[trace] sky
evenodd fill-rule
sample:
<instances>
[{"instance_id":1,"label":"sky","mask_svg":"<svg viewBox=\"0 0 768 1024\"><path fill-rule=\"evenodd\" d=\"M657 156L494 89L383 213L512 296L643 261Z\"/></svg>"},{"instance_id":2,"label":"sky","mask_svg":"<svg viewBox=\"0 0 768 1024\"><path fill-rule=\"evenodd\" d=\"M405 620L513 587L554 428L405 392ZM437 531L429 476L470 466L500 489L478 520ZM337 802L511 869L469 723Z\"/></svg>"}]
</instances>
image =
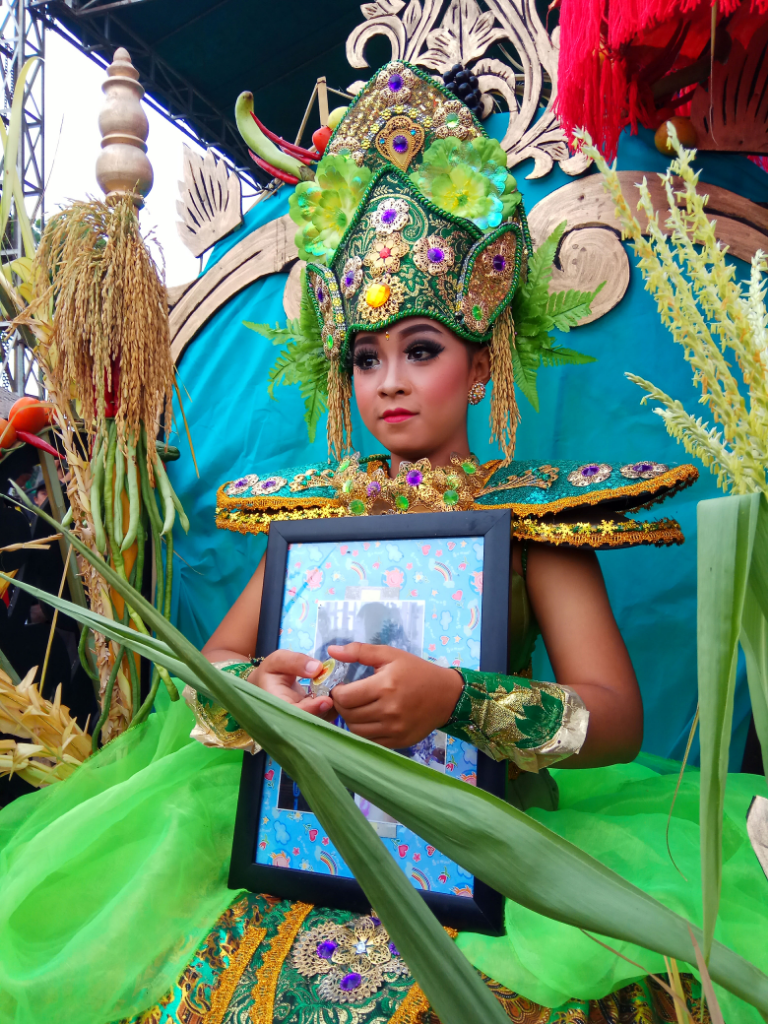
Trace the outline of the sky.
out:
<instances>
[{"instance_id":1,"label":"sky","mask_svg":"<svg viewBox=\"0 0 768 1024\"><path fill-rule=\"evenodd\" d=\"M68 201L103 196L95 179L95 164L100 151L98 116L104 98L101 87L106 78L105 71L54 32L48 32L46 38L45 99L45 131L46 214L47 218ZM201 262L186 249L178 234L176 202L179 197L178 182L183 176L183 145L203 151L169 121L145 105L149 122L148 155L154 169L154 185L141 214L142 230L153 230L162 248L166 266L166 283L170 286L182 284L197 276Z\"/></svg>"}]
</instances>

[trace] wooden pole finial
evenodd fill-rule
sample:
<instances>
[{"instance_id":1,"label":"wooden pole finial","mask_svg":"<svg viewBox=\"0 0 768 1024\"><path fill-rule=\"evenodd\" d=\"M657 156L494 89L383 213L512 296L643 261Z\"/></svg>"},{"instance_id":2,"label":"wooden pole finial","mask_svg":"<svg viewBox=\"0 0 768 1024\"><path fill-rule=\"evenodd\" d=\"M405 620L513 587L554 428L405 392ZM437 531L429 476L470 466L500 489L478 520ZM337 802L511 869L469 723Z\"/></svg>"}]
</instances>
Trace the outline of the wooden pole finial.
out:
<instances>
[{"instance_id":1,"label":"wooden pole finial","mask_svg":"<svg viewBox=\"0 0 768 1024\"><path fill-rule=\"evenodd\" d=\"M140 102L145 90L139 83L139 73L132 65L129 52L121 46L115 51L113 62L107 69L107 80L101 85L106 99L99 115L99 128L102 138L102 150L96 163L96 176L99 185L107 197L123 194L131 194L137 207L141 207L153 184L153 170L147 155L148 120Z\"/></svg>"}]
</instances>

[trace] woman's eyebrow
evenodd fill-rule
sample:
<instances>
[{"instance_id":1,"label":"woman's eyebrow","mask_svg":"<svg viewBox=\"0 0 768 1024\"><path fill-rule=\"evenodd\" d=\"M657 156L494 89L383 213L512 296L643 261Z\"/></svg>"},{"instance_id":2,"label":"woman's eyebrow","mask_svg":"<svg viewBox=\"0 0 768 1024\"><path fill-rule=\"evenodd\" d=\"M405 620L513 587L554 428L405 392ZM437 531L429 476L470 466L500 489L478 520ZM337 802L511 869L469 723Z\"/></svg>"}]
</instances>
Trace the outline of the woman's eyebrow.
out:
<instances>
[{"instance_id":1,"label":"woman's eyebrow","mask_svg":"<svg viewBox=\"0 0 768 1024\"><path fill-rule=\"evenodd\" d=\"M406 327L400 332L402 338L408 337L414 334L421 333L432 333L440 335L441 333L441 329L432 324L426 323L428 324L419 324Z\"/></svg>"},{"instance_id":2,"label":"woman's eyebrow","mask_svg":"<svg viewBox=\"0 0 768 1024\"><path fill-rule=\"evenodd\" d=\"M353 341L352 347L353 351L359 345L377 345L379 342L379 338L377 334L370 332L365 332L365 333L356 337Z\"/></svg>"}]
</instances>

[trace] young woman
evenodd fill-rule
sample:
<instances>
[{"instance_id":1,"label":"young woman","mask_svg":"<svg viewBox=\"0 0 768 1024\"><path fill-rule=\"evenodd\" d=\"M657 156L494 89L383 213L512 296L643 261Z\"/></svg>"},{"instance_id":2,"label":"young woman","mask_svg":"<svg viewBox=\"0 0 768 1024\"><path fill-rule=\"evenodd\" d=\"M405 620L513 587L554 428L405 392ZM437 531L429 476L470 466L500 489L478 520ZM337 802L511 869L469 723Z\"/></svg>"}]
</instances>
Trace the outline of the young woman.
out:
<instances>
[{"instance_id":1,"label":"young woman","mask_svg":"<svg viewBox=\"0 0 768 1024\"><path fill-rule=\"evenodd\" d=\"M698 921L698 787L694 773L683 777L671 817L677 869L666 853L666 829L679 766L652 768L635 760L642 738L642 707L632 666L614 620L593 549L681 541L674 521L636 523L622 514L670 495L695 479L695 469L643 462L625 464L512 462L515 422L513 359L537 358L527 334L515 338L513 321L536 323L537 290L516 291L532 253L522 203L502 152L462 104L419 70L395 62L382 69L357 97L334 134L314 181L297 185L292 202L300 253L308 261L302 314L282 363L294 359L293 376L327 402L329 444L337 455L348 447L352 394L365 424L389 454L303 467L265 480L249 473L218 489L217 525L256 534L278 519L506 507L512 511L509 676L446 667L392 646L352 643L327 649L335 660L374 669L322 697L307 697L298 680L315 678L321 665L307 654L282 650L253 665L263 578L263 564L205 647L207 657L313 714L342 717L353 732L392 748L411 747L439 728L510 764L511 798L534 817L692 921ZM0 1019L17 1024L102 1024L124 1017L136 1024L433 1024L435 1016L378 918L226 889L242 750L254 744L225 714L191 694L188 707L161 699L146 724L113 742L66 781L9 808L0 819ZM675 1007L648 972L668 970L662 957L624 942L611 951L580 931L509 903L501 938L462 933L455 940L513 1020L539 1024L677 1020ZM729 784L719 934L734 949L764 968L768 889L744 831L744 814L760 780L737 777ZM481 401L492 379L491 426L503 456L481 466L468 449L466 406ZM530 680L531 651L540 632L555 673L552 683ZM724 1003L729 1024L758 1021L757 1011L736 999ZM698 1021L699 982L683 974L687 1002ZM586 770L556 772L556 784L545 782L547 765ZM528 727L531 705L537 704L536 729Z\"/></svg>"},{"instance_id":2,"label":"young woman","mask_svg":"<svg viewBox=\"0 0 768 1024\"><path fill-rule=\"evenodd\" d=\"M534 619L544 641L558 684L576 693L589 711L589 726L580 751L567 750L560 767L592 767L633 760L639 751L643 732L642 701L629 657L613 617L594 551L514 543L510 573L523 577L523 552L527 554L525 585ZM489 347L465 342L442 324L422 317L407 317L378 332L357 332L352 351L354 398L365 426L391 454L390 475L396 477L401 464L428 459L432 466L448 466L455 452L464 460L470 455L467 433L468 397L476 384L488 384L490 373ZM298 680L311 678L321 672L321 662L287 650L277 650L247 674L253 683L312 713L341 715L352 732L393 748L408 747L449 722L462 693L462 674L393 648L352 644L328 649L334 659L375 667L374 676L332 690L332 698L308 696ZM255 651L264 569L263 560L248 586L207 643L203 651L213 663L246 663Z\"/></svg>"}]
</instances>

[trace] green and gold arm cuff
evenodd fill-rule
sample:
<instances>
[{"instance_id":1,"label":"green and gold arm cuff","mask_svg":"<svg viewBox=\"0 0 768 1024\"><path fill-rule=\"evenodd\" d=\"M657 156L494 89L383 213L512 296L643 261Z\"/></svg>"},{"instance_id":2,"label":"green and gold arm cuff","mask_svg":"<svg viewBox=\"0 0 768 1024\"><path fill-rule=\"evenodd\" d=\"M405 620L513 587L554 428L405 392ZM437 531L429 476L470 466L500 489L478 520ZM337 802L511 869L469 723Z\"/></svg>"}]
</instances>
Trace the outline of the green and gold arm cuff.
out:
<instances>
[{"instance_id":1,"label":"green and gold arm cuff","mask_svg":"<svg viewBox=\"0 0 768 1024\"><path fill-rule=\"evenodd\" d=\"M464 739L495 760L511 760L523 771L536 772L578 752L586 739L589 714L581 698L571 688L553 683L543 683L522 678L462 669L460 673L464 681L463 691L450 720L442 730L457 738Z\"/></svg>"},{"instance_id":2,"label":"green and gold arm cuff","mask_svg":"<svg viewBox=\"0 0 768 1024\"><path fill-rule=\"evenodd\" d=\"M196 723L190 734L191 738L207 746L246 751L253 754L257 753L261 748L240 726L229 712L206 695L200 694L190 686L185 686L182 695L185 701L195 715ZM248 677L254 668L253 662L238 662L233 660L213 663L215 667L244 679Z\"/></svg>"}]
</instances>

